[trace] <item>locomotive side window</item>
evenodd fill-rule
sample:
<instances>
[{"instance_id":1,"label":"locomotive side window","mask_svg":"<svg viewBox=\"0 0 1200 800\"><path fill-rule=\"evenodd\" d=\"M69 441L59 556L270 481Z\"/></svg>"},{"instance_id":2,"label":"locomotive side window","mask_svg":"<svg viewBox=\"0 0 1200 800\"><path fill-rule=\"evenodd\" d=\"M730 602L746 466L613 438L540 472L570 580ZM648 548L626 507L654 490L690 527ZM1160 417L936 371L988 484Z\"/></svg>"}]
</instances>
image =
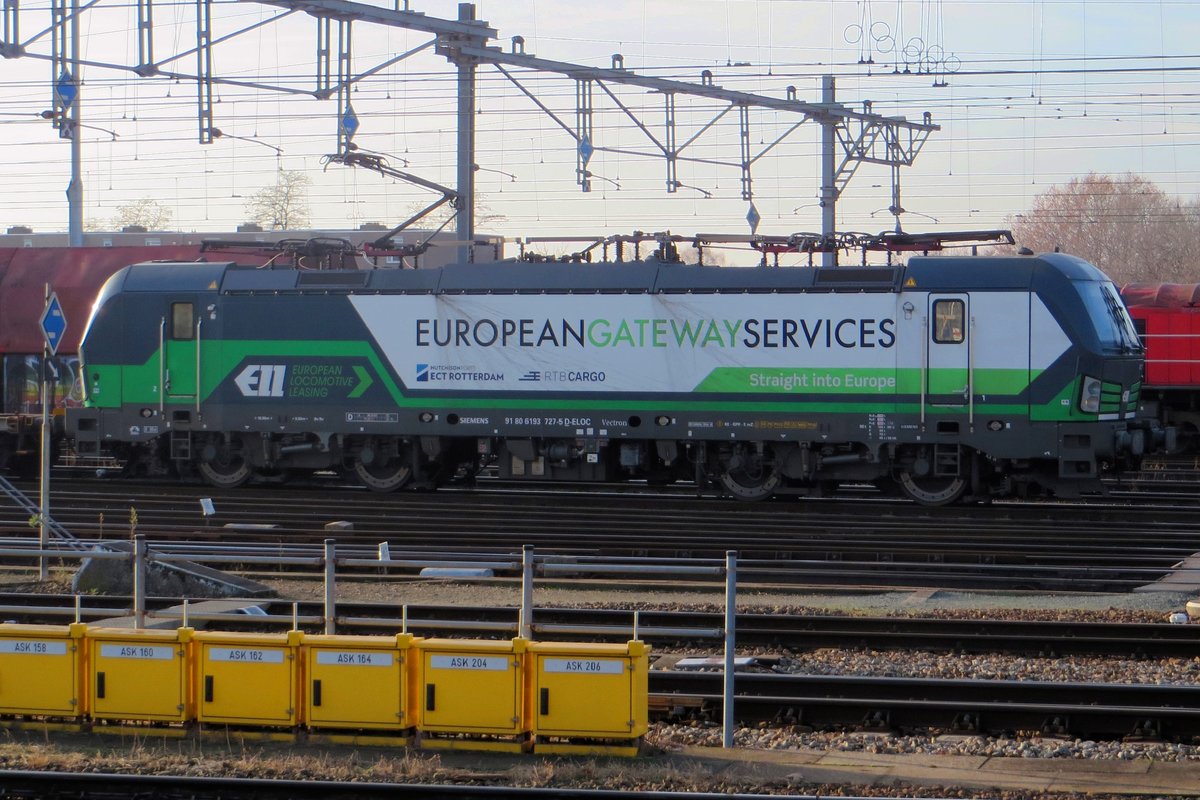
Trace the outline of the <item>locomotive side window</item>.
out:
<instances>
[{"instance_id":1,"label":"locomotive side window","mask_svg":"<svg viewBox=\"0 0 1200 800\"><path fill-rule=\"evenodd\" d=\"M932 333L934 342L939 343L960 343L964 341L964 331L965 303L961 300L955 299L935 300L933 309L934 325Z\"/></svg>"},{"instance_id":2,"label":"locomotive side window","mask_svg":"<svg viewBox=\"0 0 1200 800\"><path fill-rule=\"evenodd\" d=\"M171 303L171 316L172 320L171 335L174 340L191 340L194 336L194 309L192 303Z\"/></svg>"}]
</instances>

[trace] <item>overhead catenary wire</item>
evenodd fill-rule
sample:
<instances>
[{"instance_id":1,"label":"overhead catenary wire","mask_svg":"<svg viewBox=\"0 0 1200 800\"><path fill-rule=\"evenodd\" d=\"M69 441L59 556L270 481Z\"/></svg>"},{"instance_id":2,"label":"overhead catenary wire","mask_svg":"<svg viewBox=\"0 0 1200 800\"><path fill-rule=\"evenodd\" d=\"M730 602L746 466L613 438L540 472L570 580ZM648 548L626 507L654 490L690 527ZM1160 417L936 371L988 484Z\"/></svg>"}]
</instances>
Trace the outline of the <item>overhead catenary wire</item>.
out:
<instances>
[{"instance_id":1,"label":"overhead catenary wire","mask_svg":"<svg viewBox=\"0 0 1200 800\"><path fill-rule=\"evenodd\" d=\"M1005 154L1021 137L1022 119L1036 120L1041 158L1128 150L1147 158L1146 173L1185 194L1196 185L1196 170L1181 162L1177 148L1190 142L1200 110L1200 95L1189 91L1189 76L1200 68L1200 55L1162 52L1163 21L1158 19L1159 53L1099 55L1051 54L1042 43L1035 60L956 48L963 65L954 75L953 111L946 91L929 87L928 76L896 74L880 68L867 75L846 50L824 63L805 57L806 44L771 39L769 62L734 68L726 63L743 60L730 28L718 59L704 59L706 43L685 41L671 31L654 31L657 48L641 51L639 73L694 81L700 69L718 67L719 80L751 81L759 92L781 92L790 81L811 93L818 75L830 72L855 81L855 93L876 94L875 109L882 113L905 113L922 106L947 123L946 138L929 142L926 157L953 158L964 139L949 125L971 114L970 166L958 176L971 182L971 193L999 204L991 213L1014 214L1024 210L1031 191L1018 191L997 172L981 167L981 159ZM89 118L114 129L124 111L122 92L138 94L137 135L112 150L107 169L115 172L114 197L155 187L154 176L136 176L134 167L195 159L194 104L173 82L88 71L89 86L108 88L88 95ZM501 77L483 69L479 75L484 129L478 159L532 176L503 186L506 203L522 204L535 195L543 202L582 201L570 180L571 142L559 132L548 134L536 119L540 112L520 105ZM451 106L446 93L454 75L437 62L429 69L414 63L393 74L374 76L362 82L356 101L404 92L405 107L383 115L361 112L378 129L402 129L409 156L436 177L451 169L437 135ZM263 134L289 152L290 167L316 177L316 159L329 139L330 108L307 97L276 97L268 103L250 91L224 86L220 105L252 107L246 132ZM652 165L623 169L621 203L606 204L604 217L615 226L643 220L642 204L629 202L630 193L655 193L662 185L661 170ZM234 71L240 79L302 86L312 79L290 49L268 67L262 60ZM780 198L779 180L789 161L813 156L814 143L803 140L787 150L765 156L760 165L767 179L756 184L764 200ZM709 212L695 197L687 201L688 215L728 220L737 182L720 175L703 184L724 205ZM45 102L50 87L47 79L13 82L16 99L0 98L0 110ZM237 188L270 176L272 166L242 149L229 152L239 160ZM932 176L918 173L905 178L905 195L912 203L956 194L953 189L936 190ZM202 206L237 211L237 198L218 198L181 186L178 203L181 212ZM550 101L569 100L574 94L568 81L528 74ZM108 39L128 41L121 25L93 25L87 36L91 55ZM1171 105L1173 130L1157 143L1135 125L1163 120L1162 105ZM1131 130L1047 133L1061 124L1115 123L1117 118ZM573 46L607 40L583 36L553 36L537 28L539 44ZM357 199L389 204L396 193L356 182ZM187 3L161 4L177 11L176 44L188 41ZM537 172L524 165L525 141L538 136L546 142L536 160ZM222 9L243 18L261 18L259 5L221 3ZM38 135L15 145L32 151L48 144L45 129L26 122ZM597 134L618 137L630 127L596 118ZM30 201L29 208L56 208L58 189L47 187L44 199ZM810 186L790 190L784 213L814 192ZM1039 187L1075 172L1037 170ZM382 46L356 48L356 56L373 57L388 51ZM44 170L17 164L18 176L44 177ZM540 214L514 210L506 214L511 220L538 219ZM698 102L688 113L710 114L716 105ZM643 5L643 44L653 28ZM641 107L654 111L657 97L638 98ZM1082 75L1088 76L1086 102L1078 90ZM669 205L676 199L657 195L648 202ZM202 172L194 177L198 188L209 182ZM846 205L848 221L861 213ZM0 118L5 131L21 128ZM866 192L853 185L849 200ZM884 183L878 176L867 176L866 184ZM1029 92L1029 77L1036 78L1037 92ZM788 5L770 4L774 15ZM575 211L566 220L587 216Z\"/></svg>"}]
</instances>

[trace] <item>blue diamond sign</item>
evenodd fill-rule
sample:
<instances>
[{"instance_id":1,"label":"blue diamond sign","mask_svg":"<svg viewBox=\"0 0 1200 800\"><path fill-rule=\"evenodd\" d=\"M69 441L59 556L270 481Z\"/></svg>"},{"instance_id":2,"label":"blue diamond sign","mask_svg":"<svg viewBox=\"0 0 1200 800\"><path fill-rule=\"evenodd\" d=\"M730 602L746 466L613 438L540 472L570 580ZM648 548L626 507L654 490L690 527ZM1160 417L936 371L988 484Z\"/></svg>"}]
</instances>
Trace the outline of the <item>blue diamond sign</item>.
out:
<instances>
[{"instance_id":1,"label":"blue diamond sign","mask_svg":"<svg viewBox=\"0 0 1200 800\"><path fill-rule=\"evenodd\" d=\"M54 92L58 99L60 104L64 110L70 107L76 98L78 91L70 71L64 70L60 75L54 86Z\"/></svg>"},{"instance_id":2,"label":"blue diamond sign","mask_svg":"<svg viewBox=\"0 0 1200 800\"><path fill-rule=\"evenodd\" d=\"M746 219L750 226L752 234L756 233L761 217L754 204L751 203L747 214Z\"/></svg>"},{"instance_id":3,"label":"blue diamond sign","mask_svg":"<svg viewBox=\"0 0 1200 800\"><path fill-rule=\"evenodd\" d=\"M67 322L61 305L56 295L52 293L45 309L40 319L40 326L51 355L56 355L57 350L60 345L67 326Z\"/></svg>"},{"instance_id":4,"label":"blue diamond sign","mask_svg":"<svg viewBox=\"0 0 1200 800\"><path fill-rule=\"evenodd\" d=\"M351 105L348 103L343 114L340 119L339 124L340 133L348 140L352 139L360 125L359 120Z\"/></svg>"}]
</instances>

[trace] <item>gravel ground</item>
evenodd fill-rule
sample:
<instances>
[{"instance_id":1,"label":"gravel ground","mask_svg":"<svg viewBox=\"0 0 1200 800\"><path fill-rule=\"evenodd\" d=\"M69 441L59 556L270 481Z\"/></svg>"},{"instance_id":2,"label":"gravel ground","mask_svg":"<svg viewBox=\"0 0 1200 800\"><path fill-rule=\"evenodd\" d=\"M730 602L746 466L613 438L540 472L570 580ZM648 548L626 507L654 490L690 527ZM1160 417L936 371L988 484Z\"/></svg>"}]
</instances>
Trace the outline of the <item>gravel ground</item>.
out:
<instances>
[{"instance_id":1,"label":"gravel ground","mask_svg":"<svg viewBox=\"0 0 1200 800\"><path fill-rule=\"evenodd\" d=\"M1172 613L1183 611L1191 595L1186 593L1158 592L1119 594L1066 593L1045 595L1020 592L980 593L916 589L911 591L879 592L862 591L810 592L790 588L775 590L746 590L738 593L738 610L761 613L843 614L870 616L944 616L994 618L1163 621ZM640 609L722 610L725 595L722 588L681 584L670 586L586 585L582 587L539 583L534 590L534 608L568 606ZM338 598L346 601L500 607L517 607L520 603L520 588L516 583L500 581L476 584L435 580L386 582L341 580L337 588ZM312 580L265 580L284 598L322 600L323 584Z\"/></svg>"},{"instance_id":2,"label":"gravel ground","mask_svg":"<svg viewBox=\"0 0 1200 800\"><path fill-rule=\"evenodd\" d=\"M1200 682L1200 654L1189 658L1142 659L1065 656L1042 658L985 654L958 654L941 652L905 651L903 659L898 659L895 652L821 649L783 657L773 671L791 674L879 676L884 677L1080 682L1194 685Z\"/></svg>"},{"instance_id":3,"label":"gravel ground","mask_svg":"<svg viewBox=\"0 0 1200 800\"><path fill-rule=\"evenodd\" d=\"M748 794L933 798L971 798L995 800L1115 800L1129 795L988 789L908 784L881 785L807 782L799 771L783 775L769 775L752 765L712 763L653 753L636 760L513 756L356 748L324 748L279 744L228 746L196 740L163 742L149 737L122 741L96 736L59 736L52 742L40 741L41 736L12 737L0 743L0 769L23 770L325 781L364 781L409 784L462 784L542 788L555 787L639 791L740 793Z\"/></svg>"},{"instance_id":4,"label":"gravel ground","mask_svg":"<svg viewBox=\"0 0 1200 800\"><path fill-rule=\"evenodd\" d=\"M1023 758L1108 759L1127 761L1146 759L1161 762L1200 762L1200 746L1190 744L1102 742L1045 738L1033 733L1009 737L917 735L905 736L850 732L802 732L787 728L737 729L734 737L735 746L754 749L793 751L803 750L946 756L970 756ZM647 741L665 750L679 749L686 746L721 747L721 730L715 727L675 725L656 723L647 735Z\"/></svg>"}]
</instances>

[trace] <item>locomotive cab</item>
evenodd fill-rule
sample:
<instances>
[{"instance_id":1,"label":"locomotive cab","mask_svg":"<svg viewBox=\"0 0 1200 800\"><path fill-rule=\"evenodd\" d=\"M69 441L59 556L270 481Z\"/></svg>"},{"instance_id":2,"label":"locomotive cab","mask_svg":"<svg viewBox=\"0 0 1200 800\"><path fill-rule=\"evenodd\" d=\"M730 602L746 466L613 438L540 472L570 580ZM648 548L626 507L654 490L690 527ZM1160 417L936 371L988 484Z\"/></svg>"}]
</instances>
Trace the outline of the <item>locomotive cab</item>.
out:
<instances>
[{"instance_id":1,"label":"locomotive cab","mask_svg":"<svg viewBox=\"0 0 1200 800\"><path fill-rule=\"evenodd\" d=\"M1145 453L1165 448L1174 434L1138 412L1143 383L1145 349L1116 287L1101 271L1078 259L1058 256L1068 260L1057 274L1045 276L1039 293L1056 307L1071 335L1077 356L1073 367L1076 377L1073 396L1065 399L1072 410L1071 422L1078 420L1081 424L1064 435L1063 447L1065 451L1088 449L1090 460L1135 469ZM1073 458L1063 457L1063 470L1084 469L1083 455ZM1087 422L1095 423L1096 431L1086 432Z\"/></svg>"},{"instance_id":2,"label":"locomotive cab","mask_svg":"<svg viewBox=\"0 0 1200 800\"><path fill-rule=\"evenodd\" d=\"M920 380L914 440L894 445L892 476L904 493L921 503L938 504L971 495L1048 492L1064 496L1103 491L1099 477L1112 469L1133 467L1147 449L1162 443L1164 437L1137 415L1143 351L1111 281L1089 263L1059 253L1033 258L911 258L900 302L901 331L922 344L910 347L900 361L919 364Z\"/></svg>"},{"instance_id":3,"label":"locomotive cab","mask_svg":"<svg viewBox=\"0 0 1200 800\"><path fill-rule=\"evenodd\" d=\"M161 459L137 456L139 450L154 452L187 446L187 438L172 433L204 426L200 391L205 358L214 356L219 350L202 346L204 336L215 337L217 287L228 264L190 263L132 265L116 273L107 281L95 301L79 351L85 369L84 384L85 407L73 413L67 423L79 456L99 455L102 450L115 450L127 464L140 464L146 473L148 463L166 464Z\"/></svg>"}]
</instances>

